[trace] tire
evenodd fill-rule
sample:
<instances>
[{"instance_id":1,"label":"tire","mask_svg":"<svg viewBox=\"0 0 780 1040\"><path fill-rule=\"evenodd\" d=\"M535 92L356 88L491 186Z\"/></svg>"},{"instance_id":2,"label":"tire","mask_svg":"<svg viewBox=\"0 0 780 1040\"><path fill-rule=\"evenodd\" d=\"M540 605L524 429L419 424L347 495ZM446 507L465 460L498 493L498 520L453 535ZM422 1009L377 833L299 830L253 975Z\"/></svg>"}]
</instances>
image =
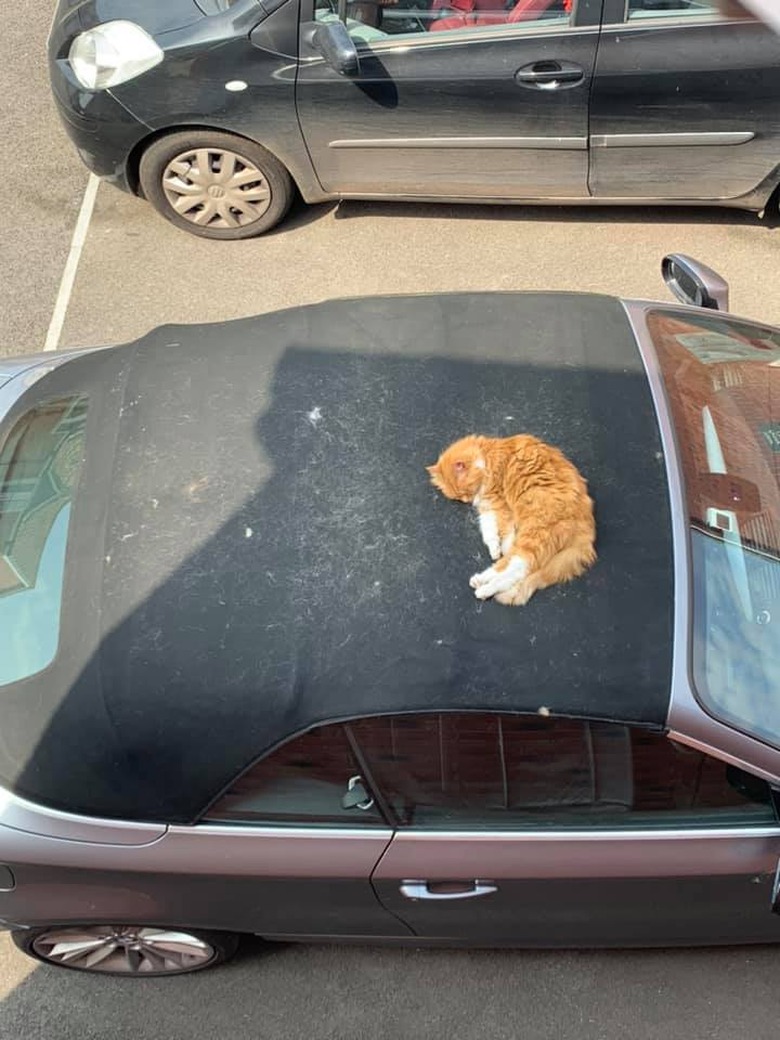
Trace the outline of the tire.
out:
<instances>
[{"instance_id":1,"label":"tire","mask_svg":"<svg viewBox=\"0 0 780 1040\"><path fill-rule=\"evenodd\" d=\"M139 166L139 180L144 195L159 213L176 226L201 237L228 240L246 239L267 232L284 218L294 198L294 185L286 168L262 146L245 138L217 131L185 131L168 135L152 143L142 155Z\"/></svg>"},{"instance_id":2,"label":"tire","mask_svg":"<svg viewBox=\"0 0 780 1040\"><path fill-rule=\"evenodd\" d=\"M153 977L178 975L213 967L230 959L238 948L238 936L228 933L199 930L131 925L53 925L48 927L13 931L11 935L16 946L24 953L44 963L72 970L103 975ZM67 945L79 942L80 946Z\"/></svg>"}]
</instances>

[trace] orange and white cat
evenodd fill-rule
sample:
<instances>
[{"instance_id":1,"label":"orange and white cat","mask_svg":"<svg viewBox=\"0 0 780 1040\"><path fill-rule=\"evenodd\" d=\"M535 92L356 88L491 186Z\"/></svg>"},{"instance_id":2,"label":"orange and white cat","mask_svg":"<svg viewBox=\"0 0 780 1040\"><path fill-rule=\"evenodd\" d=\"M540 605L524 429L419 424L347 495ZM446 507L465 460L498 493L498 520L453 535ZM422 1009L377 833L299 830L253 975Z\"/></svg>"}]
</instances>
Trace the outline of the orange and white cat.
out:
<instances>
[{"instance_id":1,"label":"orange and white cat","mask_svg":"<svg viewBox=\"0 0 780 1040\"><path fill-rule=\"evenodd\" d=\"M472 504L478 509L481 536L495 564L470 578L470 583L479 599L493 598L506 605L525 605L536 590L577 577L596 561L594 508L584 478L560 450L528 434L496 439L470 434L449 446L433 466L426 467L432 482L447 498Z\"/></svg>"}]
</instances>

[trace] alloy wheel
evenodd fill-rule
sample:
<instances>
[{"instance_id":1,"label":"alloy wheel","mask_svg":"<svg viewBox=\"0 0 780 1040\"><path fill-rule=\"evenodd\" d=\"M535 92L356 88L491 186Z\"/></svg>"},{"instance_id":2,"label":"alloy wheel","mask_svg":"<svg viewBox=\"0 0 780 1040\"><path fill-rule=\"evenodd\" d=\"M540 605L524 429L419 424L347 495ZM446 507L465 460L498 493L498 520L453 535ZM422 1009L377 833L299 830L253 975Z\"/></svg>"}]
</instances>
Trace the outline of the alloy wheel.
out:
<instances>
[{"instance_id":1,"label":"alloy wheel","mask_svg":"<svg viewBox=\"0 0 780 1040\"><path fill-rule=\"evenodd\" d=\"M174 974L203 966L217 956L216 949L200 938L186 932L128 925L96 925L81 927L54 927L37 936L32 945L35 954L52 963L88 971L127 974Z\"/></svg>"}]
</instances>

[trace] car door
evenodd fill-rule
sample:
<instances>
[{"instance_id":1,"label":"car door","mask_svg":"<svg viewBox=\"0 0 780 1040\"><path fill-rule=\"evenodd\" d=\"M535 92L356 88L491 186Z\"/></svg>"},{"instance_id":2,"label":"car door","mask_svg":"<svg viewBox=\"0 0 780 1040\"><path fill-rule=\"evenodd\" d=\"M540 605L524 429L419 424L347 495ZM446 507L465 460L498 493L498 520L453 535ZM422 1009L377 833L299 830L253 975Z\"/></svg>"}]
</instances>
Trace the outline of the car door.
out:
<instances>
[{"instance_id":1,"label":"car door","mask_svg":"<svg viewBox=\"0 0 780 1040\"><path fill-rule=\"evenodd\" d=\"M735 22L721 17L716 0L607 0L591 99L591 141L590 192L597 197L665 199L732 199L748 194L766 181L765 197L771 191L780 162L780 38L759 22Z\"/></svg>"},{"instance_id":2,"label":"car door","mask_svg":"<svg viewBox=\"0 0 780 1040\"><path fill-rule=\"evenodd\" d=\"M296 93L300 126L322 186L329 192L356 196L379 195L497 199L587 197L588 100L597 45L601 0L563 0L515 0L515 8L504 0L455 0L444 9L439 0L354 0L347 5L347 27L359 51L359 71L352 77L339 74L325 62L312 43L313 31L335 18L335 0L303 0L299 66Z\"/></svg>"},{"instance_id":3,"label":"car door","mask_svg":"<svg viewBox=\"0 0 780 1040\"><path fill-rule=\"evenodd\" d=\"M393 834L367 793L359 787L359 768L343 727L329 724L294 738L250 768L215 802L198 825L187 827L171 826L166 837L167 855L178 873L156 883L155 900L165 908L166 919L196 921L203 927L254 932L266 936L409 936L410 930L381 905L370 883L371 873ZM349 809L341 804L347 796Z\"/></svg>"},{"instance_id":4,"label":"car door","mask_svg":"<svg viewBox=\"0 0 780 1040\"><path fill-rule=\"evenodd\" d=\"M767 784L670 740L662 734L603 722L469 713L370 720L352 726L375 785L399 820L399 829L373 874L373 884L384 905L420 937L435 940L545 946L678 944L780 939L780 922L771 912L772 882L780 847L780 835Z\"/></svg>"}]
</instances>

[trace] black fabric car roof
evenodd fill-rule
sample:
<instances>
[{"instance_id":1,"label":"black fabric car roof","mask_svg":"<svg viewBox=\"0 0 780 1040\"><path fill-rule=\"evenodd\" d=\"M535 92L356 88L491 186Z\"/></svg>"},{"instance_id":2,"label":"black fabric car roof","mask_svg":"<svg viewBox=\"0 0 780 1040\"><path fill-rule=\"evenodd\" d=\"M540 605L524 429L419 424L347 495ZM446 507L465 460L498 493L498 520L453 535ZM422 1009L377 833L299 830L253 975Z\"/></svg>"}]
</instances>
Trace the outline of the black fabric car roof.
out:
<instances>
[{"instance_id":1,"label":"black fabric car roof","mask_svg":"<svg viewBox=\"0 0 780 1040\"><path fill-rule=\"evenodd\" d=\"M76 389L89 393L86 461L72 519L59 656L46 672L4 690L0 769L5 783L31 799L79 813L148 820L193 821L241 770L292 734L326 721L373 714L437 710L538 711L663 726L670 689L672 592L670 526L661 446L643 367L620 303L610 298L567 294L473 294L344 300L214 326L164 327L127 346L73 360L40 382L24 401ZM488 563L472 511L435 493L424 469L448 442L470 431L499 436L528 431L560 446L586 474L597 508L599 563L584 579L537 594L525 609L476 601L467 578Z\"/></svg>"}]
</instances>

